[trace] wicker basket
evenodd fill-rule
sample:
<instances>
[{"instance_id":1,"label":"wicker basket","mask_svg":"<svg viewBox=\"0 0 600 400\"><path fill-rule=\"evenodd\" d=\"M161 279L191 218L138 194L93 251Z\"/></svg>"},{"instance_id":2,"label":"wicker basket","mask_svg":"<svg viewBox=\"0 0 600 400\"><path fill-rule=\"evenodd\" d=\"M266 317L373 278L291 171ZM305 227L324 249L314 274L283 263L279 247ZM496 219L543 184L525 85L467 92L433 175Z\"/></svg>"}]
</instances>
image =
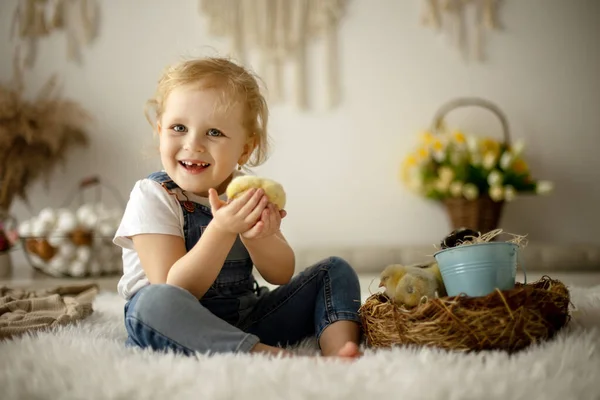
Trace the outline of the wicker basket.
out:
<instances>
[{"instance_id":1,"label":"wicker basket","mask_svg":"<svg viewBox=\"0 0 600 400\"><path fill-rule=\"evenodd\" d=\"M449 198L444 200L444 204L448 214L453 229L464 227L476 230L485 233L498 228L504 206L504 201L497 202L493 200L487 195L483 195L474 200L468 200L464 197L456 198ZM459 98L450 101L442 105L433 118L432 129L433 133L439 134L442 128L444 119L449 112L458 108L472 106L477 106L489 110L497 116L500 121L502 127L505 145L509 147L510 143L509 126L506 117L499 107L487 100L479 98Z\"/></svg>"},{"instance_id":2,"label":"wicker basket","mask_svg":"<svg viewBox=\"0 0 600 400\"><path fill-rule=\"evenodd\" d=\"M371 347L389 347L397 345L412 345L433 347L464 352L486 350L500 350L512 353L525 348L532 344L552 338L560 329L567 325L570 319L569 309L570 295L565 285L544 275L539 281L528 284L517 283L514 289L506 291L499 290L483 297L469 297L465 296L447 297L429 300L411 309L398 306L393 303L382 293L372 294L359 309L365 333L367 345Z\"/></svg>"},{"instance_id":3,"label":"wicker basket","mask_svg":"<svg viewBox=\"0 0 600 400\"><path fill-rule=\"evenodd\" d=\"M97 221L92 224L82 224L80 220L72 230L47 233L43 235L31 234L20 234L21 247L27 260L33 269L51 276L79 278L103 275L111 275L119 273L122 267L121 249L112 243L115 228L110 228L108 232L100 227L102 221ZM69 195L61 208L71 210L76 206L84 206L84 192L88 189L95 188L95 195L94 206L104 205L102 197L103 189L109 189L121 209L124 203L121 196L113 187L103 182L96 176L82 180L73 193ZM71 249L67 255L63 255L63 247Z\"/></svg>"}]
</instances>

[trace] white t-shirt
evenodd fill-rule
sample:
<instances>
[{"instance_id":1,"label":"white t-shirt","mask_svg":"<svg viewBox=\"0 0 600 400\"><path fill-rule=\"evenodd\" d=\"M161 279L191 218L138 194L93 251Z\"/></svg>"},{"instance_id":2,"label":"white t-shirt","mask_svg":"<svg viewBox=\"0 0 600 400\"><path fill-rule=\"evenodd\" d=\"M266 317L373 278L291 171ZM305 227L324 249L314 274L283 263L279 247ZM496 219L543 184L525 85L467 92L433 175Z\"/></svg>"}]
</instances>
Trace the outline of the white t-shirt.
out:
<instances>
[{"instance_id":1,"label":"white t-shirt","mask_svg":"<svg viewBox=\"0 0 600 400\"><path fill-rule=\"evenodd\" d=\"M182 190L178 188L171 190L176 195L169 194L158 182L145 178L136 182L132 190L120 224L113 240L114 244L122 247L123 273L117 287L119 294L127 300L141 288L149 284L138 255L134 248L133 243L130 237L137 234L150 233L175 235L184 238L183 228L184 224L183 212L178 200L189 200L210 207L208 198L197 196L187 192L183 195ZM226 201L226 194L221 194L220 198ZM236 171L235 177L241 173Z\"/></svg>"}]
</instances>

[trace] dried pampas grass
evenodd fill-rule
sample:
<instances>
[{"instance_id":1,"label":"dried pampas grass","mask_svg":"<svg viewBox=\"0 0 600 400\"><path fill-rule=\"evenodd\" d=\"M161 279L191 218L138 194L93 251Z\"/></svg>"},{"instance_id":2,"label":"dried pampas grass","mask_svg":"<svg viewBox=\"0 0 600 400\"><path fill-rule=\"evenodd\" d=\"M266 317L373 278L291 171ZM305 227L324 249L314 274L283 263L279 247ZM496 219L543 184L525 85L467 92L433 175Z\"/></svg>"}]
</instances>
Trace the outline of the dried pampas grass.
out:
<instances>
[{"instance_id":1,"label":"dried pampas grass","mask_svg":"<svg viewBox=\"0 0 600 400\"><path fill-rule=\"evenodd\" d=\"M51 77L32 101L25 98L22 72L15 61L15 79L7 83L0 83L0 215L7 213L14 199L19 197L27 202L27 190L33 182L40 178L48 179L55 166L64 160L67 152L75 146L84 146L88 144L87 126L91 119L87 112L76 102L62 98L57 94L57 77Z\"/></svg>"}]
</instances>

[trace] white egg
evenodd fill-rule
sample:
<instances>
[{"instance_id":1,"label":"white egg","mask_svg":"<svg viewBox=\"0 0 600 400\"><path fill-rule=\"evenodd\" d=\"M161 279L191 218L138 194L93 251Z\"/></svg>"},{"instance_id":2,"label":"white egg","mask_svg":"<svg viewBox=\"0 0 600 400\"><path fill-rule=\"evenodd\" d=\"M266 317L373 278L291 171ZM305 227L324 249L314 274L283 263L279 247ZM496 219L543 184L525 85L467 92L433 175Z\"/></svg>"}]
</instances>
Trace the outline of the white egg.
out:
<instances>
[{"instance_id":1,"label":"white egg","mask_svg":"<svg viewBox=\"0 0 600 400\"><path fill-rule=\"evenodd\" d=\"M48 225L52 225L55 223L56 219L56 211L49 207L45 207L47 208L42 209L38 215L38 219L44 221L45 221L50 224Z\"/></svg>"},{"instance_id":2,"label":"white egg","mask_svg":"<svg viewBox=\"0 0 600 400\"><path fill-rule=\"evenodd\" d=\"M88 246L78 246L76 250L76 256L77 260L86 263L90 260L91 254L91 248Z\"/></svg>"},{"instance_id":3,"label":"white egg","mask_svg":"<svg viewBox=\"0 0 600 400\"><path fill-rule=\"evenodd\" d=\"M48 262L48 266L50 269L54 269L58 271L61 271L64 267L64 265L68 263L67 262L64 258L57 254Z\"/></svg>"},{"instance_id":4,"label":"white egg","mask_svg":"<svg viewBox=\"0 0 600 400\"><path fill-rule=\"evenodd\" d=\"M47 234L47 240L50 245L54 247L60 247L62 243L66 242L68 237L68 236L65 232L58 230L53 230Z\"/></svg>"},{"instance_id":5,"label":"white egg","mask_svg":"<svg viewBox=\"0 0 600 400\"><path fill-rule=\"evenodd\" d=\"M94 213L89 213L91 214L86 214L80 221L81 224L87 229L94 229L98 222L98 216Z\"/></svg>"},{"instance_id":6,"label":"white egg","mask_svg":"<svg viewBox=\"0 0 600 400\"><path fill-rule=\"evenodd\" d=\"M31 235L32 231L32 220L27 220L20 223L18 228L18 232L19 236L23 237L27 237Z\"/></svg>"},{"instance_id":7,"label":"white egg","mask_svg":"<svg viewBox=\"0 0 600 400\"><path fill-rule=\"evenodd\" d=\"M93 213L93 209L94 207L90 204L83 204L77 209L76 214L77 217L80 221L82 218L82 216L84 216L88 214Z\"/></svg>"},{"instance_id":8,"label":"white egg","mask_svg":"<svg viewBox=\"0 0 600 400\"><path fill-rule=\"evenodd\" d=\"M77 219L74 213L66 209L62 209L58 214L56 224L56 228L63 231L68 232L73 231L77 226Z\"/></svg>"},{"instance_id":9,"label":"white egg","mask_svg":"<svg viewBox=\"0 0 600 400\"><path fill-rule=\"evenodd\" d=\"M98 224L97 231L98 233L101 237L106 238L111 238L115 235L115 230L111 224L106 222L105 222Z\"/></svg>"},{"instance_id":10,"label":"white egg","mask_svg":"<svg viewBox=\"0 0 600 400\"><path fill-rule=\"evenodd\" d=\"M59 254L64 258L69 260L73 259L76 255L76 247L73 243L69 241L65 241L60 245L59 250Z\"/></svg>"},{"instance_id":11,"label":"white egg","mask_svg":"<svg viewBox=\"0 0 600 400\"><path fill-rule=\"evenodd\" d=\"M39 268L43 268L45 266L45 262L38 256L29 252L27 253L32 265Z\"/></svg>"},{"instance_id":12,"label":"white egg","mask_svg":"<svg viewBox=\"0 0 600 400\"><path fill-rule=\"evenodd\" d=\"M60 272L64 275L68 275L70 266L73 261L72 259L65 259L65 262L58 266Z\"/></svg>"},{"instance_id":13,"label":"white egg","mask_svg":"<svg viewBox=\"0 0 600 400\"><path fill-rule=\"evenodd\" d=\"M45 272L50 275L56 277L62 277L64 276L63 272L59 269L53 266L46 266L44 269Z\"/></svg>"},{"instance_id":14,"label":"white egg","mask_svg":"<svg viewBox=\"0 0 600 400\"><path fill-rule=\"evenodd\" d=\"M70 264L69 269L69 274L75 277L81 277L86 275L86 263L82 262L78 260L75 260Z\"/></svg>"},{"instance_id":15,"label":"white egg","mask_svg":"<svg viewBox=\"0 0 600 400\"><path fill-rule=\"evenodd\" d=\"M45 237L46 235L49 231L50 230L48 225L47 224L44 220L39 220L39 219L34 222L32 226L31 235L34 237Z\"/></svg>"}]
</instances>

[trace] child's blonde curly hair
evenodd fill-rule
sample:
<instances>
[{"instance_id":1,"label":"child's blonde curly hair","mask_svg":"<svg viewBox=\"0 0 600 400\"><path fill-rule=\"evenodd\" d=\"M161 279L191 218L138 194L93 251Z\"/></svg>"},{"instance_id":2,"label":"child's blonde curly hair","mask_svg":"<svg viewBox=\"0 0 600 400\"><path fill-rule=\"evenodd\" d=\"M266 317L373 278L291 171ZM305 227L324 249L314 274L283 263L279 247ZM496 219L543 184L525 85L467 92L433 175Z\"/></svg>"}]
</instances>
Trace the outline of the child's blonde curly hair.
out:
<instances>
[{"instance_id":1,"label":"child's blonde curly hair","mask_svg":"<svg viewBox=\"0 0 600 400\"><path fill-rule=\"evenodd\" d=\"M259 78L247 69L225 58L213 57L207 57L198 59L185 60L167 67L158 82L154 97L146 101L145 114L152 127L156 129L154 122L159 120L163 112L166 99L173 89L185 85L195 85L200 89L216 89L221 90L221 102L216 107L221 106L227 108L239 102L245 109L245 116L244 125L249 135L254 141L254 150L252 156L247 162L247 166L258 166L266 161L269 147L267 130L268 118L268 106L258 84ZM150 110L154 115L151 119Z\"/></svg>"}]
</instances>

